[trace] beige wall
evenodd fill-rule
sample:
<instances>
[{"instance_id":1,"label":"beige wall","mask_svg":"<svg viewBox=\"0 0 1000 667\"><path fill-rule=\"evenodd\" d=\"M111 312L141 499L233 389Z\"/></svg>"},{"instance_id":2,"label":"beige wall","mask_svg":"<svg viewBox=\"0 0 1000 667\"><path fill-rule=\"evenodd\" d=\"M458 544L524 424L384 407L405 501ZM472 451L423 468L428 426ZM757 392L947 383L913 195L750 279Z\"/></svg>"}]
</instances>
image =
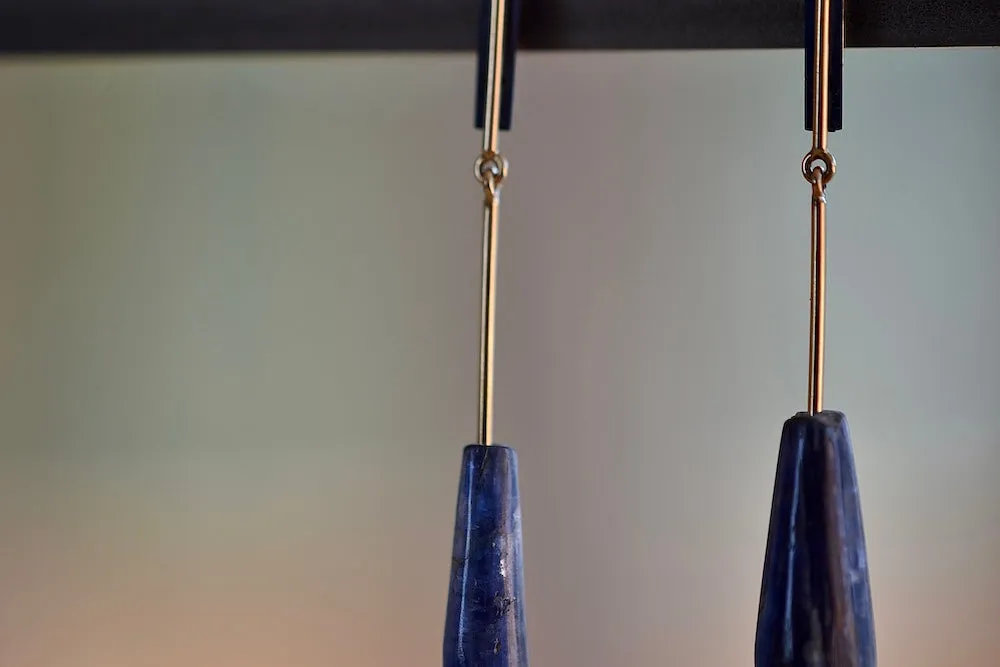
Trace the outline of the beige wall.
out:
<instances>
[{"instance_id":1,"label":"beige wall","mask_svg":"<svg viewBox=\"0 0 1000 667\"><path fill-rule=\"evenodd\" d=\"M460 449L474 434L477 372L479 197L470 172L479 139L471 127L472 59L465 57L204 59L0 65L0 667L429 667L438 665ZM781 422L805 404L809 190L797 170L810 138L801 128L801 53L525 55L520 62L516 128L502 143L512 163L501 230L497 435L521 451L530 650L539 667L750 665L761 562ZM993 665L1000 650L1000 413L1000 227L996 205L1000 51L849 52L845 130L831 140L841 170L831 189L827 403L851 418L862 484L882 665L913 667Z\"/></svg>"}]
</instances>

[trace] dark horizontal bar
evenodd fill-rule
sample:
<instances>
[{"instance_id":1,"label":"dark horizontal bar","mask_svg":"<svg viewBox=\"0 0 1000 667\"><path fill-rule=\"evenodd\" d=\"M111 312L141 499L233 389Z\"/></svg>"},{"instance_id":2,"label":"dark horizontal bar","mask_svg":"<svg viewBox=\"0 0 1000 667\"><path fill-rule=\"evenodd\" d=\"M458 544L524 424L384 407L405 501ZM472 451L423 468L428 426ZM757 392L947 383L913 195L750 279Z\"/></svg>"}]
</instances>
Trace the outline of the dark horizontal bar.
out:
<instances>
[{"instance_id":1,"label":"dark horizontal bar","mask_svg":"<svg viewBox=\"0 0 1000 667\"><path fill-rule=\"evenodd\" d=\"M154 53L304 51L466 51L476 47L478 3L471 0L0 0L0 52L9 54L80 53ZM536 50L626 50L802 48L803 0L524 0L520 46ZM848 47L921 47L1000 46L1000 0L847 0L846 34Z\"/></svg>"}]
</instances>

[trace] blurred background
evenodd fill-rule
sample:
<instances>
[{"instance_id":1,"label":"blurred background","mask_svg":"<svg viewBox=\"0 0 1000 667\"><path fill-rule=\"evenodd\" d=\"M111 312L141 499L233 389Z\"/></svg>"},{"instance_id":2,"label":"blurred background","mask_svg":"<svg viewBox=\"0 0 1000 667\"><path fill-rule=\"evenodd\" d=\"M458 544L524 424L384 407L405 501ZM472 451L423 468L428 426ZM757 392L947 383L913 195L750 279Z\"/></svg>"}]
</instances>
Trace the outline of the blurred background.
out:
<instances>
[{"instance_id":1,"label":"blurred background","mask_svg":"<svg viewBox=\"0 0 1000 667\"><path fill-rule=\"evenodd\" d=\"M439 665L461 448L476 434L481 195L471 175L480 140L473 122L474 64L472 54L448 56L6 60L0 64L0 664L4 667L382 667ZM522 54L519 63L514 130L500 141L512 165L502 208L499 256L497 437L520 451L530 653L538 667L750 665L777 445L783 421L805 407L808 311L809 189L798 170L811 138L803 129L802 54L789 52ZM858 461L882 665L917 667L996 663L1000 654L1000 298L1000 222L996 205L1000 50L848 51L844 129L830 139L840 169L830 189L827 407L849 415Z\"/></svg>"}]
</instances>

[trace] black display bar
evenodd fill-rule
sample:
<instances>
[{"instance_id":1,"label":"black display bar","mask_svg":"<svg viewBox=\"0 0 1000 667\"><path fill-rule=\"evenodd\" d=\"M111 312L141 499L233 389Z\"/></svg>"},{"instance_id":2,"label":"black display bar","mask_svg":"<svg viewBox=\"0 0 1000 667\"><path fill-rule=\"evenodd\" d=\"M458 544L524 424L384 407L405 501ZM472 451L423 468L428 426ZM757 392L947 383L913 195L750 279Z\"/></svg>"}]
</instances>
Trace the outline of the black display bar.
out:
<instances>
[{"instance_id":1,"label":"black display bar","mask_svg":"<svg viewBox=\"0 0 1000 667\"><path fill-rule=\"evenodd\" d=\"M81 53L178 53L306 51L323 52L423 51L430 52L475 50L479 3L474 0L0 0L0 52L10 54ZM532 50L635 50L803 48L803 0L523 0L520 47ZM1000 0L846 0L846 39L848 47L923 47L1000 46Z\"/></svg>"}]
</instances>

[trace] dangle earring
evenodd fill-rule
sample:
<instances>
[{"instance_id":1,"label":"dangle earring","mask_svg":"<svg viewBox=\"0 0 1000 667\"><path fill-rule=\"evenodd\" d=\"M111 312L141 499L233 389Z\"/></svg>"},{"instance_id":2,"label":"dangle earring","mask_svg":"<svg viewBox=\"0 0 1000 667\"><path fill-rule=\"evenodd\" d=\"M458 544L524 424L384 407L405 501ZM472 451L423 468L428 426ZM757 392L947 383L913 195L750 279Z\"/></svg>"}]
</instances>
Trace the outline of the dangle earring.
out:
<instances>
[{"instance_id":1,"label":"dangle earring","mask_svg":"<svg viewBox=\"0 0 1000 667\"><path fill-rule=\"evenodd\" d=\"M528 667L525 635L521 523L516 452L509 447L493 444L493 397L497 227L499 215L500 191L508 170L508 162L498 151L498 132L510 129L519 6L517 0L484 0L481 12L478 67L476 125L483 130L482 151L473 169L484 194L479 409L477 444L465 447L456 508L453 550L443 649L443 667Z\"/></svg>"},{"instance_id":2,"label":"dangle earring","mask_svg":"<svg viewBox=\"0 0 1000 667\"><path fill-rule=\"evenodd\" d=\"M802 161L802 172L812 189L812 250L808 409L785 422L780 443L761 588L755 650L755 667L876 667L876 645L864 530L852 446L846 418L842 413L822 410L825 313L826 187L835 175L836 164L827 147L828 133L842 128L842 76L844 41L843 0L806 0L806 123L813 136L812 148Z\"/></svg>"}]
</instances>

